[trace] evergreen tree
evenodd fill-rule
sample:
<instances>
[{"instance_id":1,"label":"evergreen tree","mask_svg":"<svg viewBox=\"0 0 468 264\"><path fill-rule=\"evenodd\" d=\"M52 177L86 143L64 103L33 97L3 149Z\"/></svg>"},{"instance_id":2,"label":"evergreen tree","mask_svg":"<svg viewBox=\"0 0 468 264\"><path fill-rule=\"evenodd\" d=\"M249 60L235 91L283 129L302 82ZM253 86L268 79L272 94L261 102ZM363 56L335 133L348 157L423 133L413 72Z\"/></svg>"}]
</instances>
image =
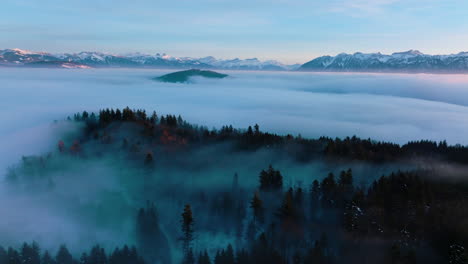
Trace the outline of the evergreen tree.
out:
<instances>
[{"instance_id":1,"label":"evergreen tree","mask_svg":"<svg viewBox=\"0 0 468 264\"><path fill-rule=\"evenodd\" d=\"M293 191L291 187L286 193L283 201L282 205L279 210L278 215L282 220L292 220L294 219L296 215L296 211L293 200Z\"/></svg>"},{"instance_id":2,"label":"evergreen tree","mask_svg":"<svg viewBox=\"0 0 468 264\"><path fill-rule=\"evenodd\" d=\"M327 177L322 180L320 187L323 196L322 199L322 203L326 206L331 206L335 204L336 204L336 186L337 186L334 175L333 173L329 173Z\"/></svg>"},{"instance_id":3,"label":"evergreen tree","mask_svg":"<svg viewBox=\"0 0 468 264\"><path fill-rule=\"evenodd\" d=\"M229 244L226 249L224 256L224 264L235 264L234 252L233 248L231 244Z\"/></svg>"},{"instance_id":4,"label":"evergreen tree","mask_svg":"<svg viewBox=\"0 0 468 264\"><path fill-rule=\"evenodd\" d=\"M185 263L188 263L189 259L187 259L191 256L189 256L190 252L192 252L191 248L191 244L193 239L194 227L193 229L194 224L194 220L192 212L191 207L188 203L186 206L185 204L184 210L181 216L182 216L182 221L181 219L182 227L182 232L183 236L182 238ZM192 259L193 257L193 252L192 254Z\"/></svg>"},{"instance_id":5,"label":"evergreen tree","mask_svg":"<svg viewBox=\"0 0 468 264\"><path fill-rule=\"evenodd\" d=\"M89 115L87 111L83 111L82 115L81 116L81 120L86 121L88 119Z\"/></svg>"},{"instance_id":6,"label":"evergreen tree","mask_svg":"<svg viewBox=\"0 0 468 264\"><path fill-rule=\"evenodd\" d=\"M255 131L255 135L258 135L260 133L259 126L258 124L255 124L254 129Z\"/></svg>"},{"instance_id":7,"label":"evergreen tree","mask_svg":"<svg viewBox=\"0 0 468 264\"><path fill-rule=\"evenodd\" d=\"M38 244L34 242L30 245L26 243L25 242L21 248L21 253L22 263L25 264L40 264L40 256Z\"/></svg>"},{"instance_id":8,"label":"evergreen tree","mask_svg":"<svg viewBox=\"0 0 468 264\"><path fill-rule=\"evenodd\" d=\"M115 120L120 121L122 120L122 114L120 110L121 109L116 109L115 114Z\"/></svg>"},{"instance_id":9,"label":"evergreen tree","mask_svg":"<svg viewBox=\"0 0 468 264\"><path fill-rule=\"evenodd\" d=\"M211 264L211 261L209 256L207 252L207 251L206 249L203 253L201 252L200 252L198 260L198 264Z\"/></svg>"},{"instance_id":10,"label":"evergreen tree","mask_svg":"<svg viewBox=\"0 0 468 264\"><path fill-rule=\"evenodd\" d=\"M8 256L8 264L21 264L21 257L18 251L10 247L9 246L7 254Z\"/></svg>"},{"instance_id":11,"label":"evergreen tree","mask_svg":"<svg viewBox=\"0 0 468 264\"><path fill-rule=\"evenodd\" d=\"M59 249L55 258L55 260L56 264L74 264L73 261L72 255L69 252L66 246L65 245L61 245L59 248ZM97 263L92 263L95 264L99 264Z\"/></svg>"},{"instance_id":12,"label":"evergreen tree","mask_svg":"<svg viewBox=\"0 0 468 264\"><path fill-rule=\"evenodd\" d=\"M320 200L320 185L318 181L319 180L314 180L311 187L310 192L310 211L313 217L314 216L315 216L319 208Z\"/></svg>"},{"instance_id":13,"label":"evergreen tree","mask_svg":"<svg viewBox=\"0 0 468 264\"><path fill-rule=\"evenodd\" d=\"M247 136L249 136L249 137L253 136L253 131L251 126L249 126L247 132Z\"/></svg>"},{"instance_id":14,"label":"evergreen tree","mask_svg":"<svg viewBox=\"0 0 468 264\"><path fill-rule=\"evenodd\" d=\"M260 190L265 191L278 191L282 189L283 183L283 178L279 170L275 170L270 164L268 170L262 170L259 177L260 183Z\"/></svg>"},{"instance_id":15,"label":"evergreen tree","mask_svg":"<svg viewBox=\"0 0 468 264\"><path fill-rule=\"evenodd\" d=\"M184 259L183 264L195 264L195 258L193 253L192 248L189 248L187 253L186 254Z\"/></svg>"},{"instance_id":16,"label":"evergreen tree","mask_svg":"<svg viewBox=\"0 0 468 264\"><path fill-rule=\"evenodd\" d=\"M254 222L258 222L257 221L261 223L263 222L263 214L264 209L263 207L263 203L259 196L259 192L255 192L254 196L251 201L250 203L250 207L253 210Z\"/></svg>"},{"instance_id":17,"label":"evergreen tree","mask_svg":"<svg viewBox=\"0 0 468 264\"><path fill-rule=\"evenodd\" d=\"M155 208L154 204L148 202L146 209L142 207L137 214L136 229L137 244L141 254L144 258L147 263L152 263L161 262L165 263L170 262L170 255L168 242L166 236L162 232L159 226L158 215Z\"/></svg>"},{"instance_id":18,"label":"evergreen tree","mask_svg":"<svg viewBox=\"0 0 468 264\"><path fill-rule=\"evenodd\" d=\"M88 258L89 262L89 264L107 264L107 256L104 249L98 245L97 245L92 248Z\"/></svg>"}]
</instances>

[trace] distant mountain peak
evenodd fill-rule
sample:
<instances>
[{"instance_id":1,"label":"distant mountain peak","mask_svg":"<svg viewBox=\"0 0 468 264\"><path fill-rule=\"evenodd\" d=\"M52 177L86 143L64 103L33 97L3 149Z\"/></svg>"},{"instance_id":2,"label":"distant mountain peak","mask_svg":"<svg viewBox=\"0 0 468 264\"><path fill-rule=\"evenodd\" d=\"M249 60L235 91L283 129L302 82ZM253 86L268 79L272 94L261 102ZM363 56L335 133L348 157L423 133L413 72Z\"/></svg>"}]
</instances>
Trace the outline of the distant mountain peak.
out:
<instances>
[{"instance_id":1,"label":"distant mountain peak","mask_svg":"<svg viewBox=\"0 0 468 264\"><path fill-rule=\"evenodd\" d=\"M423 53L418 50L414 50L412 49L407 51L401 52L396 52L391 55L424 55Z\"/></svg>"},{"instance_id":2,"label":"distant mountain peak","mask_svg":"<svg viewBox=\"0 0 468 264\"><path fill-rule=\"evenodd\" d=\"M17 49L19 48L14 48L10 50L13 51L19 54L25 55L36 54L44 54L40 52L35 52L27 50Z\"/></svg>"}]
</instances>

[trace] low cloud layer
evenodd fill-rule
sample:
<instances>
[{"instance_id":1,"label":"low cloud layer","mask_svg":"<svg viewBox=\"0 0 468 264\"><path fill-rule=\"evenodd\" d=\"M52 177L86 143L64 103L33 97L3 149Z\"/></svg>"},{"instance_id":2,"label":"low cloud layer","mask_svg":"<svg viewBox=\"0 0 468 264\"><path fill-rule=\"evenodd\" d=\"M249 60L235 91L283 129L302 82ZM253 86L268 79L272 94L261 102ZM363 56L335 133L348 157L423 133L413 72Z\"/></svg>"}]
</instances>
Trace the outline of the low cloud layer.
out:
<instances>
[{"instance_id":1,"label":"low cloud layer","mask_svg":"<svg viewBox=\"0 0 468 264\"><path fill-rule=\"evenodd\" d=\"M181 114L188 121L210 127L219 127L225 124L242 127L258 123L261 129L279 133L300 134L307 137L329 136L334 137L357 136L401 143L417 139L446 140L452 144L468 144L468 116L468 78L463 75L438 75L370 74L227 72L233 77L222 80L195 79L193 84L171 84L155 82L150 79L168 72L157 70L99 69L85 70L15 69L3 69L0 73L2 82L0 140L0 169L4 169L23 155L46 151L56 143L52 121L83 110L96 110L106 107L119 107L144 108L150 111L155 110L161 113Z\"/></svg>"}]
</instances>

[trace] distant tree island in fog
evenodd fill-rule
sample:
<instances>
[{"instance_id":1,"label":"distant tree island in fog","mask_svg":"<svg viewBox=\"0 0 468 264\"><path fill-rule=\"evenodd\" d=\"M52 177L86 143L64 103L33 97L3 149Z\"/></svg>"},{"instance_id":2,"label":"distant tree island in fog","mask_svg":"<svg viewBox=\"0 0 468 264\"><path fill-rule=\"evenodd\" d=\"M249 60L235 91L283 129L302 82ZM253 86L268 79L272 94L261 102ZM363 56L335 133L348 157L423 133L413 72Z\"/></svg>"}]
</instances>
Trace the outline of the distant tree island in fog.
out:
<instances>
[{"instance_id":1,"label":"distant tree island in fog","mask_svg":"<svg viewBox=\"0 0 468 264\"><path fill-rule=\"evenodd\" d=\"M201 77L208 78L221 79L229 76L226 74L219 73L214 71L195 69L189 69L191 70L180 71L172 73L167 74L159 77L153 78L154 80L163 82L178 83L185 83L190 81L190 78L195 77Z\"/></svg>"}]
</instances>

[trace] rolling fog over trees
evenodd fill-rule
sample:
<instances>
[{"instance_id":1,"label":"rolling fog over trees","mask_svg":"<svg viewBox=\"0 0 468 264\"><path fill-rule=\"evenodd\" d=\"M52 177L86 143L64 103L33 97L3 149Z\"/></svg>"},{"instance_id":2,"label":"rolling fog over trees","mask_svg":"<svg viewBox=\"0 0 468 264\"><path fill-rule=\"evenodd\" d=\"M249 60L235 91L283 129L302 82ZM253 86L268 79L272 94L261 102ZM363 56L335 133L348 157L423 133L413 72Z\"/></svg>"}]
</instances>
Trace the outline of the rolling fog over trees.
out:
<instances>
[{"instance_id":1,"label":"rolling fog over trees","mask_svg":"<svg viewBox=\"0 0 468 264\"><path fill-rule=\"evenodd\" d=\"M228 124L218 129L192 125L179 116L126 109L104 109L94 113L85 111L53 123L51 128L57 131L52 149L39 155L26 156L9 168L2 184L0 213L6 216L0 223L0 262L5 263L163 263L378 263L438 263L452 261L465 261L468 232L465 224L468 218L466 207L467 182L464 171L468 162L468 148L450 145L445 142L419 141L400 145L352 137L337 139L327 137L310 138L266 132L258 124L239 129Z\"/></svg>"},{"instance_id":2,"label":"rolling fog over trees","mask_svg":"<svg viewBox=\"0 0 468 264\"><path fill-rule=\"evenodd\" d=\"M219 128L227 123L237 127L244 127L257 123L266 131L284 134L301 135L305 137L336 136L343 137L355 135L360 137L402 143L413 140L428 139L437 141L444 140L451 144L466 144L467 110L466 77L462 75L345 74L240 72L227 72L232 78L217 80L196 79L193 84L169 84L151 81L169 71L110 69L80 71L76 70L24 69L1 69L2 89L0 102L4 110L0 112L0 117L3 123L0 127L0 170L4 169L25 155L42 153L55 145L57 129L50 126L51 121L63 119L64 115L86 109L96 111L103 107L127 107L156 109L162 113L180 114L193 123Z\"/></svg>"}]
</instances>

